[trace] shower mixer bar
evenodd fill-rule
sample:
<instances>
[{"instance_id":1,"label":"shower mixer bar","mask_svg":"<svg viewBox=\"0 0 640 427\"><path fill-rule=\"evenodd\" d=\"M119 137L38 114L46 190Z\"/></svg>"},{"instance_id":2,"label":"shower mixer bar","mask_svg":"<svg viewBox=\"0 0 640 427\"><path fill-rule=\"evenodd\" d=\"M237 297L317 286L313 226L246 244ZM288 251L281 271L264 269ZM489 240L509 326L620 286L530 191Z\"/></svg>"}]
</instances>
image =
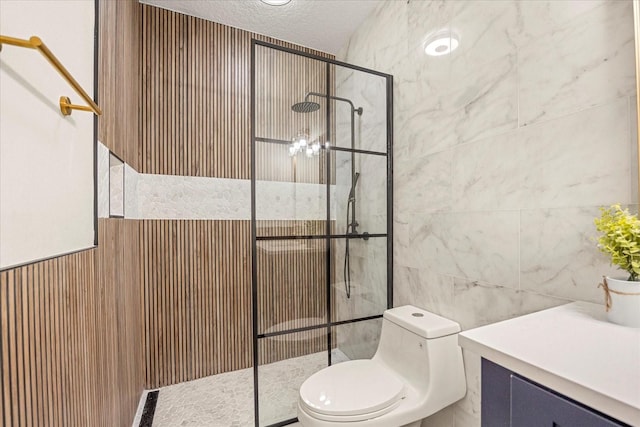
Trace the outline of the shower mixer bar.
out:
<instances>
[{"instance_id":1,"label":"shower mixer bar","mask_svg":"<svg viewBox=\"0 0 640 427\"><path fill-rule=\"evenodd\" d=\"M346 234L357 234L357 228L359 224L355 217L355 204L356 200L355 193L355 189L361 173L355 172L353 181L351 189L348 197L347 208L347 213L349 209L349 205L353 207L351 218L351 222L349 222L349 218L347 218L347 227ZM350 233L349 228L352 228Z\"/></svg>"},{"instance_id":2,"label":"shower mixer bar","mask_svg":"<svg viewBox=\"0 0 640 427\"><path fill-rule=\"evenodd\" d=\"M356 218L356 185L361 173L355 171L355 131L355 114L363 115L363 107L356 108L352 101L346 98L315 92L308 92L305 96L304 101L293 104L291 110L297 113L310 113L320 110L320 104L309 100L310 96L320 97L348 103L351 108L351 142L351 187L347 202L346 235L358 235L358 229L359 224ZM345 241L344 275L346 296L350 299L351 291L350 268L350 257L349 238ZM363 240L368 240L368 233L363 233Z\"/></svg>"}]
</instances>

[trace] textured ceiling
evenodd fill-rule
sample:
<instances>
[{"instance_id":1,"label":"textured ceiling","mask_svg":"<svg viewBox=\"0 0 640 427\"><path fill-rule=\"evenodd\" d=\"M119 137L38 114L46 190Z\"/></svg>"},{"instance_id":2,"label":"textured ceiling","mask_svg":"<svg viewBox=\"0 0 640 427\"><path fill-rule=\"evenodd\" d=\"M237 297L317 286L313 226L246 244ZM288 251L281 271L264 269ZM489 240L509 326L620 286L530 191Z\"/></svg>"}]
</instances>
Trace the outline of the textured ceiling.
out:
<instances>
[{"instance_id":1,"label":"textured ceiling","mask_svg":"<svg viewBox=\"0 0 640 427\"><path fill-rule=\"evenodd\" d=\"M382 1L376 0L292 0L289 4L282 6L270 6L259 0L140 0L140 2L179 12L283 40L329 53L336 54L366 17Z\"/></svg>"}]
</instances>

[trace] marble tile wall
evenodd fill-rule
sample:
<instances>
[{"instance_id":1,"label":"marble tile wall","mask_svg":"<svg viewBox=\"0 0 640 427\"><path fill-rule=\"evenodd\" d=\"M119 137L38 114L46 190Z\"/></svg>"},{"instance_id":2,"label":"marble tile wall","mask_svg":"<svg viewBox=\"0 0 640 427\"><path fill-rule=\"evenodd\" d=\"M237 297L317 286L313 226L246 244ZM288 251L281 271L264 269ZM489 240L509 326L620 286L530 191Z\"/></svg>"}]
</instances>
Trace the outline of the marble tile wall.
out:
<instances>
[{"instance_id":1,"label":"marble tile wall","mask_svg":"<svg viewBox=\"0 0 640 427\"><path fill-rule=\"evenodd\" d=\"M385 1L360 27L343 48L337 59L394 74L394 305L412 303L460 322L464 330L575 300L603 303L597 286L600 276L615 272L595 247L593 220L600 206L614 203L637 204L637 165L633 15L631 1L581 0L530 1L502 0L482 1ZM479 359L470 353L464 355L469 393L462 401L423 422L423 426L480 426ZM429 57L422 52L428 36L443 29L456 33L461 46L449 56Z\"/></svg>"}]
</instances>

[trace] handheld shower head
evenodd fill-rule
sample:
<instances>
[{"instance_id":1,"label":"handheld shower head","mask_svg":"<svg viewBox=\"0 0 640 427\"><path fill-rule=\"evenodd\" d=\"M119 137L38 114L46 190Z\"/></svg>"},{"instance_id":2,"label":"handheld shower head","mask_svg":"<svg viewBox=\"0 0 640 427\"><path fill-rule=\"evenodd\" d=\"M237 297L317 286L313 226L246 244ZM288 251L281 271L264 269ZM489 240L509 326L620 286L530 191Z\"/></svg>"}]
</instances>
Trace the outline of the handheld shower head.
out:
<instances>
[{"instance_id":1,"label":"handheld shower head","mask_svg":"<svg viewBox=\"0 0 640 427\"><path fill-rule=\"evenodd\" d=\"M361 173L357 172L356 171L354 181L351 188L349 195L349 200L351 201L355 200L355 190L360 174Z\"/></svg>"}]
</instances>

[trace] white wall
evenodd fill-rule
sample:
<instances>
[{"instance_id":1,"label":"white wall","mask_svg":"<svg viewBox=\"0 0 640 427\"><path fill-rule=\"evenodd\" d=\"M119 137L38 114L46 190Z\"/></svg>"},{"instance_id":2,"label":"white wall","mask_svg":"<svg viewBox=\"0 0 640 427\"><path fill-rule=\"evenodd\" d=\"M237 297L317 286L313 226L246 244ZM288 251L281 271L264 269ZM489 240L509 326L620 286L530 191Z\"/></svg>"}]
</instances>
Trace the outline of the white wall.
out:
<instances>
[{"instance_id":1,"label":"white wall","mask_svg":"<svg viewBox=\"0 0 640 427\"><path fill-rule=\"evenodd\" d=\"M73 103L83 104L79 97L38 51L4 45L0 54L0 268L94 246L93 114L75 111L71 116L63 117L58 107L59 96L69 96ZM0 34L25 39L33 35L39 36L89 94L93 94L94 44L94 3L90 1L24 1L2 0L0 4Z\"/></svg>"},{"instance_id":2,"label":"white wall","mask_svg":"<svg viewBox=\"0 0 640 427\"><path fill-rule=\"evenodd\" d=\"M354 34L338 59L394 74L394 305L411 303L456 320L467 329L574 300L602 303L603 296L597 285L602 275L615 273L590 239L597 234L592 224L600 205L637 203L634 43L632 1L589 0L585 1L479 1L409 1L385 1ZM468 391L465 399L424 422L423 426L480 426L479 357L465 351ZM457 32L461 46L449 56L429 57L422 51L426 36L444 28Z\"/></svg>"}]
</instances>

